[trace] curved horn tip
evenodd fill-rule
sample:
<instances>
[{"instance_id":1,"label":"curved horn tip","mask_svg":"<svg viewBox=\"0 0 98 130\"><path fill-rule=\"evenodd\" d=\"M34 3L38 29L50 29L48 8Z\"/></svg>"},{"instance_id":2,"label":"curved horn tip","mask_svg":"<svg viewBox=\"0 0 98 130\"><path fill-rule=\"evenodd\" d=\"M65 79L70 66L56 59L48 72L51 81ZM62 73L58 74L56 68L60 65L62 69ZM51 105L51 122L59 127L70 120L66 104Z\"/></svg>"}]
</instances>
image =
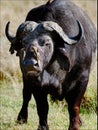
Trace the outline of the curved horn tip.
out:
<instances>
[{"instance_id":1,"label":"curved horn tip","mask_svg":"<svg viewBox=\"0 0 98 130\"><path fill-rule=\"evenodd\" d=\"M6 25L6 27L9 27L10 21L8 21Z\"/></svg>"},{"instance_id":2,"label":"curved horn tip","mask_svg":"<svg viewBox=\"0 0 98 130\"><path fill-rule=\"evenodd\" d=\"M6 25L5 32L7 36L8 32L10 21L8 21Z\"/></svg>"},{"instance_id":3,"label":"curved horn tip","mask_svg":"<svg viewBox=\"0 0 98 130\"><path fill-rule=\"evenodd\" d=\"M15 39L16 38L9 33L9 27L10 21L8 21L5 28L5 32L6 36L11 43L14 43Z\"/></svg>"},{"instance_id":4,"label":"curved horn tip","mask_svg":"<svg viewBox=\"0 0 98 130\"><path fill-rule=\"evenodd\" d=\"M84 31L83 27L80 21L76 20L79 27L81 37L83 35Z\"/></svg>"},{"instance_id":5,"label":"curved horn tip","mask_svg":"<svg viewBox=\"0 0 98 130\"><path fill-rule=\"evenodd\" d=\"M72 41L71 45L72 44L77 43L81 38L83 35L84 31L82 30L84 30L82 25L80 21L76 20L77 24L78 24L79 32L76 36L73 37L69 37Z\"/></svg>"},{"instance_id":6,"label":"curved horn tip","mask_svg":"<svg viewBox=\"0 0 98 130\"><path fill-rule=\"evenodd\" d=\"M82 25L80 21L77 20L78 25L80 33L79 37L78 35L78 40L80 40L84 33L84 30Z\"/></svg>"},{"instance_id":7,"label":"curved horn tip","mask_svg":"<svg viewBox=\"0 0 98 130\"><path fill-rule=\"evenodd\" d=\"M10 24L10 22L9 20L7 24Z\"/></svg>"}]
</instances>

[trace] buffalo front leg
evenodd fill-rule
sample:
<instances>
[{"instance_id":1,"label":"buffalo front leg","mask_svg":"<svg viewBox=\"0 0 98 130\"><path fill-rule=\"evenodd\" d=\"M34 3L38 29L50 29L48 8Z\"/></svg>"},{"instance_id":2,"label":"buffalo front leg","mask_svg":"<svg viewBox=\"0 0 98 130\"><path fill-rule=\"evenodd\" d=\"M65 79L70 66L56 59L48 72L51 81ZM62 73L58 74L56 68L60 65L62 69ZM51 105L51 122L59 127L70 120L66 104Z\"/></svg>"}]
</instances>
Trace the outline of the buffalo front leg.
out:
<instances>
[{"instance_id":1,"label":"buffalo front leg","mask_svg":"<svg viewBox=\"0 0 98 130\"><path fill-rule=\"evenodd\" d=\"M40 93L35 93L34 96L36 103L37 107L37 111L39 118L39 125L37 130L49 130L48 124L47 121L48 110L49 108L47 98L47 94L42 93L38 94Z\"/></svg>"},{"instance_id":2,"label":"buffalo front leg","mask_svg":"<svg viewBox=\"0 0 98 130\"><path fill-rule=\"evenodd\" d=\"M17 120L19 124L27 123L28 113L28 105L31 98L32 92L30 88L30 81L28 81L24 79L23 80L24 85L23 88L23 102L22 107L18 115L18 116Z\"/></svg>"},{"instance_id":3,"label":"buffalo front leg","mask_svg":"<svg viewBox=\"0 0 98 130\"><path fill-rule=\"evenodd\" d=\"M79 125L81 125L82 124L81 119L79 116L80 108L81 101L85 92L88 80L86 80L83 82L79 81L74 89L75 90L73 90L70 92L69 93L67 96L66 100L68 104L69 118L70 122L69 129L67 130L79 130Z\"/></svg>"}]
</instances>

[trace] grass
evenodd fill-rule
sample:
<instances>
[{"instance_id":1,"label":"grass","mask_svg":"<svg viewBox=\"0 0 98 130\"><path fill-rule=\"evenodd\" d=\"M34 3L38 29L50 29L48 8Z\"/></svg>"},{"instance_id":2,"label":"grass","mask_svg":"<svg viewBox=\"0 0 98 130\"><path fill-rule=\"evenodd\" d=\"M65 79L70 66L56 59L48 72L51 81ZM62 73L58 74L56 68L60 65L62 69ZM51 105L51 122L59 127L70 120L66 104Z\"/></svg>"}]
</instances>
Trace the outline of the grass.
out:
<instances>
[{"instance_id":1,"label":"grass","mask_svg":"<svg viewBox=\"0 0 98 130\"><path fill-rule=\"evenodd\" d=\"M29 114L28 123L24 125L18 125L16 122L17 117L19 110L20 112L22 101L22 88L21 73L19 67L18 58L14 55L10 55L8 50L9 50L10 45L8 41L5 36L5 26L7 22L7 21L11 21L11 25L10 30L13 34L15 34L17 27L24 21L28 11L34 7L35 7L42 4L47 0L18 0L0 0L0 6L1 11L0 18L0 130L35 130L37 129L38 121L38 117L37 115L35 102L32 96L29 106ZM97 130L97 77L97 65L95 65L94 69L91 74L90 77L90 81L84 98L82 103L81 110L81 115L83 122L83 126L79 129L82 130ZM50 130L67 130L69 122L68 117L67 105L65 101L57 103L52 103L49 97L49 107L50 105L49 114L49 122ZM97 28L97 10L96 6L97 1L95 0L80 0L82 1L77 0L73 0L76 4L83 8L90 17Z\"/></svg>"},{"instance_id":2,"label":"grass","mask_svg":"<svg viewBox=\"0 0 98 130\"><path fill-rule=\"evenodd\" d=\"M28 123L24 125L20 125L16 123L16 121L18 113L20 110L22 102L22 83L16 84L14 87L11 82L7 81L3 81L0 86L1 86L0 91L1 94L0 99L1 106L0 109L1 114L0 115L0 130L36 130L37 128L38 122L38 118L36 110L36 105L34 100L32 96L32 99L29 105L29 112ZM50 130L67 130L69 122L68 117L69 116L68 113L66 103L62 102L56 103L51 103L49 97L49 115L48 119L50 128ZM80 114L82 118L83 122L83 126L79 128L81 129L79 130L97 130L97 115L95 110L91 108L89 109L85 108L87 107L82 106L81 110L81 114ZM93 97L94 93L88 89L86 94L88 95L87 92L91 93L91 97L90 97L93 101ZM96 102L94 99L94 103ZM90 106L88 107L92 107L94 106ZM90 101L91 103L91 100Z\"/></svg>"}]
</instances>

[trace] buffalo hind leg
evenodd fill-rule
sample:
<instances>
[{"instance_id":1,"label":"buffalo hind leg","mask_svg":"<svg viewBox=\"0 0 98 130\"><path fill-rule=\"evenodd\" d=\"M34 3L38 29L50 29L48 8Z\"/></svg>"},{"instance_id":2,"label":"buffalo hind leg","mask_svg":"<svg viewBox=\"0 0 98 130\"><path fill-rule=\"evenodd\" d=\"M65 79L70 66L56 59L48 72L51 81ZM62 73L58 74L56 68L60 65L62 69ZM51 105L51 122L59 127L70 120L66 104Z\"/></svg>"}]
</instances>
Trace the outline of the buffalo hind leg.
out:
<instances>
[{"instance_id":1,"label":"buffalo hind leg","mask_svg":"<svg viewBox=\"0 0 98 130\"><path fill-rule=\"evenodd\" d=\"M67 130L79 130L80 119L79 114L80 107L77 105L72 106L70 105L72 104L68 105L68 109L70 118L70 122L69 129Z\"/></svg>"},{"instance_id":2,"label":"buffalo hind leg","mask_svg":"<svg viewBox=\"0 0 98 130\"><path fill-rule=\"evenodd\" d=\"M70 122L69 129L67 130L79 130L79 126L83 125L82 124L81 118L79 117L80 107L81 101L85 92L88 80L84 80L83 82L79 81L77 84L77 85L74 90L73 90L67 95L66 100L68 104L69 118Z\"/></svg>"},{"instance_id":3,"label":"buffalo hind leg","mask_svg":"<svg viewBox=\"0 0 98 130\"><path fill-rule=\"evenodd\" d=\"M47 94L42 93L38 94L40 93L36 93L35 95L34 93L34 97L36 102L37 107L37 111L39 118L39 125L37 130L49 130L48 124L47 121L48 110L49 108L47 98Z\"/></svg>"},{"instance_id":4,"label":"buffalo hind leg","mask_svg":"<svg viewBox=\"0 0 98 130\"><path fill-rule=\"evenodd\" d=\"M24 80L23 84L24 82L23 91L23 104L21 109L18 115L17 122L20 124L27 123L28 113L28 105L31 98L32 92L30 88L30 82L27 81L27 80Z\"/></svg>"}]
</instances>

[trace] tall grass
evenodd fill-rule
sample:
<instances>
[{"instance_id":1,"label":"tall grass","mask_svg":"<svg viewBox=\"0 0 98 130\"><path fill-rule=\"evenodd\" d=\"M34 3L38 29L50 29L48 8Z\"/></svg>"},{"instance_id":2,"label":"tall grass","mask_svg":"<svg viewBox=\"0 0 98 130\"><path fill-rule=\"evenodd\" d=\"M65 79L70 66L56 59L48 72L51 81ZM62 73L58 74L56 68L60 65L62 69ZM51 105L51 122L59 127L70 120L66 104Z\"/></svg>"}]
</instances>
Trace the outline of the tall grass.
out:
<instances>
[{"instance_id":1,"label":"tall grass","mask_svg":"<svg viewBox=\"0 0 98 130\"><path fill-rule=\"evenodd\" d=\"M0 99L1 107L0 116L1 130L31 130L31 129L35 130L38 122L38 119L36 111L36 107L34 101L30 103L29 114L29 123L26 125L20 126L14 123L15 121L22 102L22 93L21 95L22 87L22 81L21 83L22 78L20 68L19 69L18 57L15 56L15 54L11 56L9 52L10 43L8 41L5 35L5 27L6 23L10 20L11 22L10 29L13 35L14 33L15 35L17 27L24 21L28 11L34 7L43 4L46 0L17 0L1 0L0 2L1 6L0 27L0 96L1 94ZM97 130L96 126L97 126L96 116L97 108L97 64L95 64L94 68L91 73L89 82L88 87L86 93L82 102L81 114L85 122L83 127L81 127L81 130ZM49 123L51 127L52 130L66 130L68 126L68 120L67 105L65 101L62 101L64 102L53 104L50 101L50 108ZM96 27L97 27L97 15L96 0L80 0L82 1L77 0L73 0L74 2L85 10L92 20Z\"/></svg>"}]
</instances>

